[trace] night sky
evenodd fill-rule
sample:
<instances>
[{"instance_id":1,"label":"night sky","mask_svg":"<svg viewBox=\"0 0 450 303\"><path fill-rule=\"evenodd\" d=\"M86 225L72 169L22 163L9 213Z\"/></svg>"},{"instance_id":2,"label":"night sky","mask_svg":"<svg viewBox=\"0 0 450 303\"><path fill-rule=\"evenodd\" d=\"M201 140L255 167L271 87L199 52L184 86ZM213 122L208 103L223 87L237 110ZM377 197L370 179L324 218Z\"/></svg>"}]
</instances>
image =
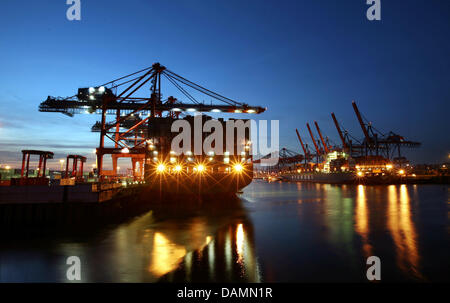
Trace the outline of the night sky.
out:
<instances>
[{"instance_id":1,"label":"night sky","mask_svg":"<svg viewBox=\"0 0 450 303\"><path fill-rule=\"evenodd\" d=\"M352 109L351 101L355 100L363 114L382 132L393 131L411 140L423 142L421 148L408 151L405 155L415 163L447 161L450 150L449 121L450 77L450 0L401 1L397 0L382 0L381 21L367 21L365 0L338 1L334 0L260 1L202 0L170 1L160 0L144 1L82 0L81 21L67 21L65 0L29 1L1 0L0 9L0 164L18 165L21 148L52 150L57 154L53 167L58 167L57 160L69 153L79 153L90 156L89 164L94 161L92 151L98 144L98 133L90 133L90 127L100 117L96 115L78 115L72 118L60 114L38 112L38 105L49 96L73 96L79 87L94 86L159 62L180 75L235 100L269 108L260 116L239 116L280 120L280 146L301 152L295 133L296 127L307 140L306 122L317 121L324 133L338 144L339 139L330 115L332 111L353 137L362 138L363 134ZM182 95L168 87L165 96L173 94L183 100Z\"/></svg>"}]
</instances>

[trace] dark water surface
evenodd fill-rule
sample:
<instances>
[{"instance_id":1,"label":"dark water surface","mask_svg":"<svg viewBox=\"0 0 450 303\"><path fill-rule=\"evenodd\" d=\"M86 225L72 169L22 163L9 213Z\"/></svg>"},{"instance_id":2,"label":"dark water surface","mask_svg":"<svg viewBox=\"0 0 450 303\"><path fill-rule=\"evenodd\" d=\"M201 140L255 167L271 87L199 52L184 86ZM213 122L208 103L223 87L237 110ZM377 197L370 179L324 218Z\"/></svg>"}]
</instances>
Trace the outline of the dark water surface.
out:
<instances>
[{"instance_id":1,"label":"dark water surface","mask_svg":"<svg viewBox=\"0 0 450 303\"><path fill-rule=\"evenodd\" d=\"M446 185L408 185L372 186L328 185L254 181L240 196L240 201L231 201L217 203L204 201L204 205L189 208L169 207L166 211L154 210L120 225L112 225L90 233L70 236L42 235L18 239L3 239L0 244L0 282L66 282L66 259L70 256L80 256L82 282L210 281L291 282L353 282L366 281L367 256L378 256L381 261L381 281L449 281L450 255L449 219L450 187Z\"/></svg>"}]
</instances>

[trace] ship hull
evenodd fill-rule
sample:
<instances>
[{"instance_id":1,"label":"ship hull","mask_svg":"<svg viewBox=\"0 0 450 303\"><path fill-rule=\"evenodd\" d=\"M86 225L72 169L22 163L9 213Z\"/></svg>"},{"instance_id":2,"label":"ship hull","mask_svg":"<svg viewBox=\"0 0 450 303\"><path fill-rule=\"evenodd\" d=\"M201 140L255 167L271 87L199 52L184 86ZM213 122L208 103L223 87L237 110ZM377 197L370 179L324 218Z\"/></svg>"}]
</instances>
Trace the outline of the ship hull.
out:
<instances>
[{"instance_id":1,"label":"ship hull","mask_svg":"<svg viewBox=\"0 0 450 303\"><path fill-rule=\"evenodd\" d=\"M209 195L211 196L223 194L231 195L235 194L251 183L252 179L252 173L244 173L240 174L228 173L206 173L202 174L194 174L190 175L176 174L155 174L146 178L146 185L148 189L154 192L160 192L161 194L173 196L204 195Z\"/></svg>"},{"instance_id":2,"label":"ship hull","mask_svg":"<svg viewBox=\"0 0 450 303\"><path fill-rule=\"evenodd\" d=\"M306 173L288 174L282 175L283 179L290 181L299 182L327 183L332 184L349 184L358 182L357 178L354 173L347 173L343 172L339 173L322 173L318 172L316 173Z\"/></svg>"},{"instance_id":3,"label":"ship hull","mask_svg":"<svg viewBox=\"0 0 450 303\"><path fill-rule=\"evenodd\" d=\"M311 182L316 183L339 184L363 184L367 185L388 184L398 184L407 183L408 180L404 177L390 174L382 175L378 174L370 175L366 175L359 177L353 172L345 172L327 173L318 172L314 173L307 173L287 174L281 175L284 180L296 182Z\"/></svg>"}]
</instances>

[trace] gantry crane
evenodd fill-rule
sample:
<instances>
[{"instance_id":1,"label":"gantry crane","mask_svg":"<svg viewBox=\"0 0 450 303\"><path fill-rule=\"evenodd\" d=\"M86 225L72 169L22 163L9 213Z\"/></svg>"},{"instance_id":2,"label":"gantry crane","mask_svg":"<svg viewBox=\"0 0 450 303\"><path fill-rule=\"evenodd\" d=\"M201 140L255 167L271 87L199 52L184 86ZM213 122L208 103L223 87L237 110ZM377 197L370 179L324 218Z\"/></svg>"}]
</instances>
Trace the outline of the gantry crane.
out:
<instances>
[{"instance_id":1,"label":"gantry crane","mask_svg":"<svg viewBox=\"0 0 450 303\"><path fill-rule=\"evenodd\" d=\"M93 126L91 130L100 132L100 139L99 146L96 150L98 175L102 176L108 174L117 175L117 157L132 157L133 172L138 161L142 169L146 150L145 146L152 138L148 131L151 124L165 115L173 118L195 112L226 113L239 113L258 114L264 112L265 108L249 105L223 96L193 82L171 71L158 63L152 64L152 66L113 80L98 86L78 89L77 95L65 98L57 98L49 96L39 107L40 112L59 112L69 116L81 113L91 114L96 113L101 115L101 120ZM190 102L184 103L171 96L163 100L162 87L162 79L166 80L181 92ZM206 104L197 100L188 89L194 90L219 102L218 104ZM111 154L113 161L113 172L106 172L103 168L103 155ZM149 84L150 97L136 96L146 84ZM105 137L114 143L114 147L105 147ZM116 119L106 122L106 115L114 115Z\"/></svg>"},{"instance_id":2,"label":"gantry crane","mask_svg":"<svg viewBox=\"0 0 450 303\"><path fill-rule=\"evenodd\" d=\"M352 101L352 105L364 135L363 146L363 156L373 155L378 156L383 156L388 159L393 159L400 162L405 160L401 153L401 148L403 147L410 148L419 147L422 143L407 140L403 137L390 131L388 134L384 134L373 127L372 123L364 119L357 106L355 101ZM397 157L394 156L397 151Z\"/></svg>"}]
</instances>

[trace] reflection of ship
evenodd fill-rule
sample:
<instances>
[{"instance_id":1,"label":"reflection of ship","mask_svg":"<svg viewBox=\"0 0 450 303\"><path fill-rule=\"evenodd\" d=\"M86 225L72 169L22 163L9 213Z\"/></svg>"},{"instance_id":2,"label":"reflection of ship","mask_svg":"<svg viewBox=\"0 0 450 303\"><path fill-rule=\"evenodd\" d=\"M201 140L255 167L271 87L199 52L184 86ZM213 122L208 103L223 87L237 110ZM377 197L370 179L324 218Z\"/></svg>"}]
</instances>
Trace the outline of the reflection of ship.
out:
<instances>
[{"instance_id":1,"label":"reflection of ship","mask_svg":"<svg viewBox=\"0 0 450 303\"><path fill-rule=\"evenodd\" d=\"M163 277L161 281L182 282L261 282L261 273L259 265L257 261L254 243L253 226L249 220L244 218L239 220L234 221L218 231L215 237L207 237L206 242L206 246L200 249L187 253L179 267L174 271Z\"/></svg>"}]
</instances>

